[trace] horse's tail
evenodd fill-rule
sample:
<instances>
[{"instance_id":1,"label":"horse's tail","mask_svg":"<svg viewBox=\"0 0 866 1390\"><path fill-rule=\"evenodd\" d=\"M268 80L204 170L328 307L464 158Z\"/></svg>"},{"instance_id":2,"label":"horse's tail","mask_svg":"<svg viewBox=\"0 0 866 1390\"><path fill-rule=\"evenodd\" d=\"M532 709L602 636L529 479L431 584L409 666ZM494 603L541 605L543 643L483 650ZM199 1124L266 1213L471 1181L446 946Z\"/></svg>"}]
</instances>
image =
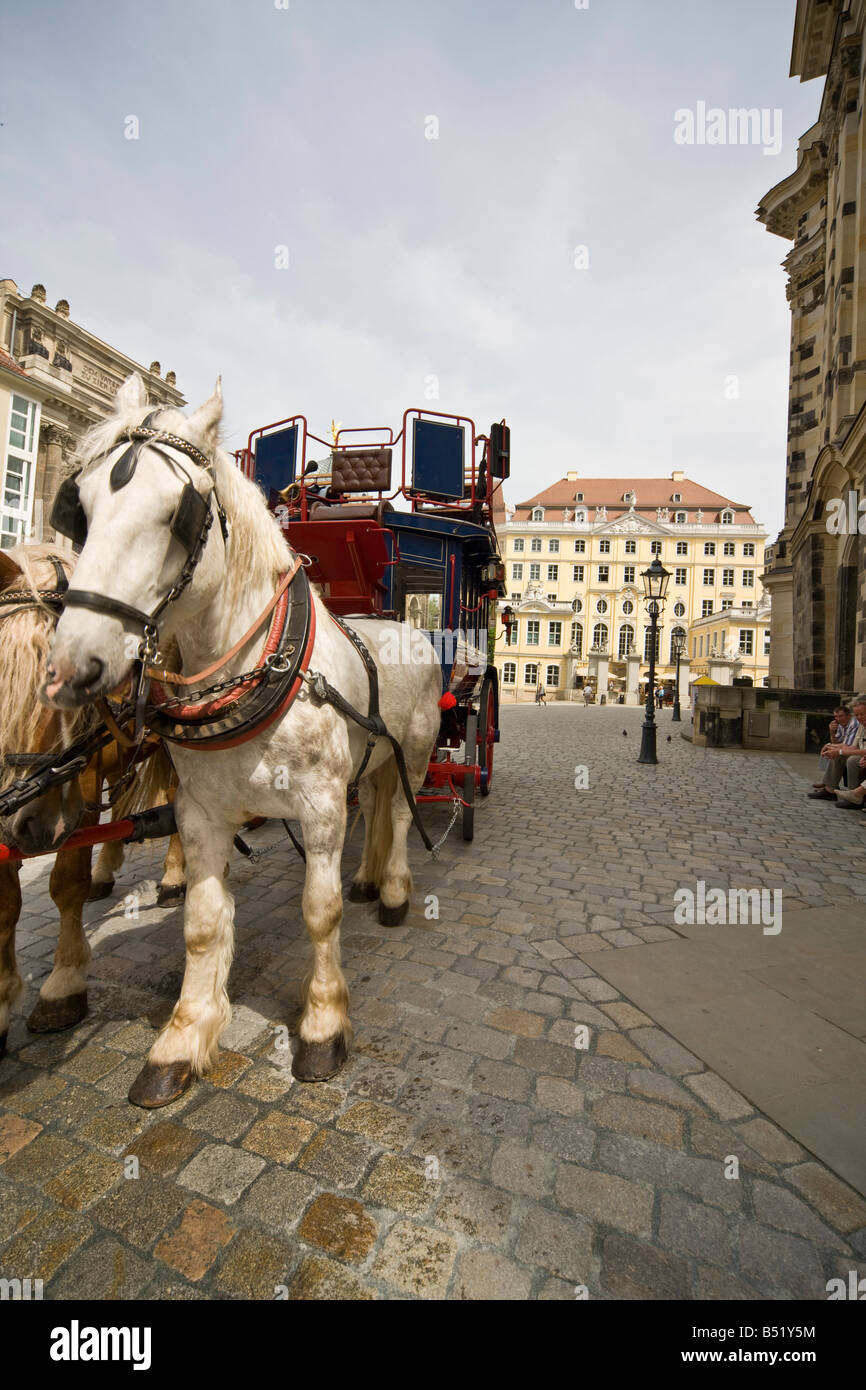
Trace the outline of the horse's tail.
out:
<instances>
[{"instance_id":1,"label":"horse's tail","mask_svg":"<svg viewBox=\"0 0 866 1390\"><path fill-rule=\"evenodd\" d=\"M393 843L392 802L398 788L398 772L396 760L392 755L375 774L376 795L369 849L368 879L378 885L381 881Z\"/></svg>"}]
</instances>

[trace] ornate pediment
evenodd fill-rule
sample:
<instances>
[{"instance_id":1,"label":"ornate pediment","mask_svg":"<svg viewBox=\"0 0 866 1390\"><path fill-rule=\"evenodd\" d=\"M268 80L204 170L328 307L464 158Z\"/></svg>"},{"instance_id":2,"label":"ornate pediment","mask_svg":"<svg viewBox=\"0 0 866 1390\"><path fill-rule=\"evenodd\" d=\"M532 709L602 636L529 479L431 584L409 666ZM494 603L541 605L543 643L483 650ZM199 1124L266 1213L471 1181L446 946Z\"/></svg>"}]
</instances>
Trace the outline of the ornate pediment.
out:
<instances>
[{"instance_id":1,"label":"ornate pediment","mask_svg":"<svg viewBox=\"0 0 866 1390\"><path fill-rule=\"evenodd\" d=\"M671 534L672 528L652 521L631 511L603 526L599 527L598 534L624 534L631 535L638 534L663 536Z\"/></svg>"}]
</instances>

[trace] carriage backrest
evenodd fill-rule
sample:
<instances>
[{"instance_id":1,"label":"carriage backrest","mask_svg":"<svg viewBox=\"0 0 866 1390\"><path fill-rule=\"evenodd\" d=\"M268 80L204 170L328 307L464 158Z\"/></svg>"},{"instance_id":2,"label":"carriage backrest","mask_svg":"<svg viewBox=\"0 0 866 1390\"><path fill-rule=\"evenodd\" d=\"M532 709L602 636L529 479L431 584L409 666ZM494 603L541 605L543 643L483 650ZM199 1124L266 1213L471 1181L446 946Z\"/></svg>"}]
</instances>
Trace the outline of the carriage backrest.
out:
<instances>
[{"instance_id":1,"label":"carriage backrest","mask_svg":"<svg viewBox=\"0 0 866 1390\"><path fill-rule=\"evenodd\" d=\"M360 448L345 450L333 450L331 458L332 471L330 491L332 495L342 495L348 493L380 493L389 491L391 482L392 451L390 447L368 449Z\"/></svg>"}]
</instances>

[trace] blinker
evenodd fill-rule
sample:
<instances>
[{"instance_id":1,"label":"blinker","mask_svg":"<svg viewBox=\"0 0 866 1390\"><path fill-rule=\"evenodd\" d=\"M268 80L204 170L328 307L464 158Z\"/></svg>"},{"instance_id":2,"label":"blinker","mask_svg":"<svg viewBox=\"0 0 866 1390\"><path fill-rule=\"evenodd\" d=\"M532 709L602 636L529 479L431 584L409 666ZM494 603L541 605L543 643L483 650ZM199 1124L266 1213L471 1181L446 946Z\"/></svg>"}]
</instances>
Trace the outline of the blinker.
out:
<instances>
[{"instance_id":1,"label":"blinker","mask_svg":"<svg viewBox=\"0 0 866 1390\"><path fill-rule=\"evenodd\" d=\"M77 474L73 474L62 482L55 497L50 516L50 524L56 532L69 538L77 549L83 548L87 537L87 518L80 500Z\"/></svg>"}]
</instances>

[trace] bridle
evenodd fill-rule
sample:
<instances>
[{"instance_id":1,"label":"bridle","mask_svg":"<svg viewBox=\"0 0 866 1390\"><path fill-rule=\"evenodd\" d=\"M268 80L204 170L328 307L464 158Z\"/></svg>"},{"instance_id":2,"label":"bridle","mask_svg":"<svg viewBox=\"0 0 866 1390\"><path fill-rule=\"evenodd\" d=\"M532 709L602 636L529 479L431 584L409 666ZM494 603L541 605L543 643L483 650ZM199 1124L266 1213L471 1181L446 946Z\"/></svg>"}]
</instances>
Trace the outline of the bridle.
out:
<instances>
[{"instance_id":1,"label":"bridle","mask_svg":"<svg viewBox=\"0 0 866 1390\"><path fill-rule=\"evenodd\" d=\"M212 477L212 462L190 442L177 435L156 429L150 424L158 412L152 412L142 423L121 435L102 458L107 458L121 444L129 445L113 465L110 476L110 488L115 492L126 486L135 473L142 445L146 443L171 466L181 469L187 480L170 523L172 533L186 549L187 556L179 575L165 596L151 613L94 591L69 588L64 597L65 606L81 606L138 625L146 636L157 637L157 620L169 604L177 599L189 585L204 550L213 521L213 514L209 502L196 489L188 473L166 450L171 449L183 453ZM78 472L61 483L49 518L53 527L81 547L87 539L87 521L81 504L78 483ZM226 515L214 489L214 499L224 538L228 535Z\"/></svg>"},{"instance_id":2,"label":"bridle","mask_svg":"<svg viewBox=\"0 0 866 1390\"><path fill-rule=\"evenodd\" d=\"M205 549L214 518L210 502L199 493L186 469L168 451L180 452L213 477L212 463L196 446L180 436L154 428L153 423L159 411L152 411L140 425L129 429L116 440L99 461L107 459L119 445L129 445L114 463L109 478L111 490L115 492L126 486L134 475L142 447L146 444L170 466L181 471L187 479L170 522L170 530L187 552L181 571L167 593L150 613L97 591L67 588L63 596L63 607L79 606L133 624L142 630L142 639L137 652L138 670L133 696L136 708L135 736L139 741L144 732L144 711L149 683L146 674L147 666L158 658L158 618L188 587ZM87 539L87 519L81 502L78 481L80 470L62 482L55 499L49 521L55 530L68 537L80 548ZM214 488L213 497L224 540L228 537L227 517Z\"/></svg>"}]
</instances>

